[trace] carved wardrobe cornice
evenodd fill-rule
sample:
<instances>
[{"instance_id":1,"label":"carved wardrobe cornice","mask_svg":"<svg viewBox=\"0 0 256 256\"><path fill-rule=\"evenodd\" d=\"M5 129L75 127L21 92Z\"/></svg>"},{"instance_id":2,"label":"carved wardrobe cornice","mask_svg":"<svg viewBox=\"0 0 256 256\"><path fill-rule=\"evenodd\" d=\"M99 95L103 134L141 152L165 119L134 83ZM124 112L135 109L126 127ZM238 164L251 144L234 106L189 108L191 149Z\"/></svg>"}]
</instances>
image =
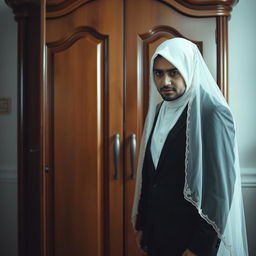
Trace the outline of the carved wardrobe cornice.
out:
<instances>
[{"instance_id":1,"label":"carved wardrobe cornice","mask_svg":"<svg viewBox=\"0 0 256 256\"><path fill-rule=\"evenodd\" d=\"M30 7L33 3L33 1L31 0L5 0L6 4L12 9L15 16L15 20L18 21L20 19L27 18L29 14L29 5Z\"/></svg>"},{"instance_id":2,"label":"carved wardrobe cornice","mask_svg":"<svg viewBox=\"0 0 256 256\"><path fill-rule=\"evenodd\" d=\"M230 16L233 7L239 0L156 0L172 7L183 14L190 16L199 17L225 16ZM66 15L71 12L83 5L96 0L46 0L46 14L47 18L55 18Z\"/></svg>"},{"instance_id":3,"label":"carved wardrobe cornice","mask_svg":"<svg viewBox=\"0 0 256 256\"><path fill-rule=\"evenodd\" d=\"M172 6L177 10L182 13L190 16L201 17L222 16L230 16L234 5L239 1L237 0L158 0Z\"/></svg>"}]
</instances>

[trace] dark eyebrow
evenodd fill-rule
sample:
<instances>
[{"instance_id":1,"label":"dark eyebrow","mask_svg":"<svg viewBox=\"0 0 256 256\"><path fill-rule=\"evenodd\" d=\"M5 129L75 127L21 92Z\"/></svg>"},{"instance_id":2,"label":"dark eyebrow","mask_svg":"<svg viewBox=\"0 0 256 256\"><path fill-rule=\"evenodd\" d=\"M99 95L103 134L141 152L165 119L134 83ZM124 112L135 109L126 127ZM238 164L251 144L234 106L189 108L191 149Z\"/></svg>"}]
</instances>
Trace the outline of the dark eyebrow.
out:
<instances>
[{"instance_id":1,"label":"dark eyebrow","mask_svg":"<svg viewBox=\"0 0 256 256\"><path fill-rule=\"evenodd\" d=\"M179 70L176 68L168 69L164 70L166 69L155 69L154 67L153 71L164 72L169 72Z\"/></svg>"}]
</instances>

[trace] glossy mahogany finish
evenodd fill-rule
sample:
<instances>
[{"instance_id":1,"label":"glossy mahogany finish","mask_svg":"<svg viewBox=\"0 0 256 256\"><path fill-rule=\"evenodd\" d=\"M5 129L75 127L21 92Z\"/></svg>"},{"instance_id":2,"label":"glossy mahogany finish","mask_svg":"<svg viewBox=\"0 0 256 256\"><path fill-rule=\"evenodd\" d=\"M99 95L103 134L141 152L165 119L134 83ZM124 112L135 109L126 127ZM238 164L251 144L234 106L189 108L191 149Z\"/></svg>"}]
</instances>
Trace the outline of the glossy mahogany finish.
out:
<instances>
[{"instance_id":1,"label":"glossy mahogany finish","mask_svg":"<svg viewBox=\"0 0 256 256\"><path fill-rule=\"evenodd\" d=\"M177 10L178 11L186 15L198 17L220 16L230 16L231 14L232 8L236 3L237 5L238 0L156 0L171 6Z\"/></svg>"},{"instance_id":2,"label":"glossy mahogany finish","mask_svg":"<svg viewBox=\"0 0 256 256\"><path fill-rule=\"evenodd\" d=\"M171 6L183 14L198 17L221 16L230 16L233 6L237 4L238 0L156 0ZM47 0L47 18L54 18L66 15L71 12L83 5L93 0Z\"/></svg>"},{"instance_id":3,"label":"glossy mahogany finish","mask_svg":"<svg viewBox=\"0 0 256 256\"><path fill-rule=\"evenodd\" d=\"M83 0L85 1L77 0L49 0L47 1L46 10L47 10L46 12L47 18L54 18L63 16L74 11L81 6L89 3L95 0Z\"/></svg>"},{"instance_id":4,"label":"glossy mahogany finish","mask_svg":"<svg viewBox=\"0 0 256 256\"><path fill-rule=\"evenodd\" d=\"M113 145L114 134L119 134L121 146L123 142L123 103L122 98L123 94L122 85L123 81L122 52L122 21L121 2L116 0L106 1L95 0L84 4L74 12L57 19L47 19L46 26L47 64L47 86L46 90L48 97L47 109L49 123L47 128L50 137L46 141L46 165L50 166L51 171L46 175L47 179L45 188L48 192L46 223L48 229L46 233L47 245L47 255L55 256L84 255L121 255L123 248L123 183L122 156L119 161L119 180L114 180Z\"/></svg>"},{"instance_id":5,"label":"glossy mahogany finish","mask_svg":"<svg viewBox=\"0 0 256 256\"><path fill-rule=\"evenodd\" d=\"M46 112L47 116L45 131L49 134L46 142L45 155L46 153L45 165L49 167L49 171L46 175L45 191L47 195L46 207L47 245L49 255L101 255L104 249L105 229L104 223L107 223L108 199L108 178L105 174L108 170L108 111L109 107L108 100L109 91L108 76L108 37L100 34L93 30L85 27L75 30L73 34L63 40L47 44L48 73L46 90L47 96Z\"/></svg>"},{"instance_id":6,"label":"glossy mahogany finish","mask_svg":"<svg viewBox=\"0 0 256 256\"><path fill-rule=\"evenodd\" d=\"M227 101L228 101L228 18L224 16L222 17L217 17L217 28L216 32L218 36L216 37L217 45L217 66L218 70L217 75L217 82Z\"/></svg>"}]
</instances>

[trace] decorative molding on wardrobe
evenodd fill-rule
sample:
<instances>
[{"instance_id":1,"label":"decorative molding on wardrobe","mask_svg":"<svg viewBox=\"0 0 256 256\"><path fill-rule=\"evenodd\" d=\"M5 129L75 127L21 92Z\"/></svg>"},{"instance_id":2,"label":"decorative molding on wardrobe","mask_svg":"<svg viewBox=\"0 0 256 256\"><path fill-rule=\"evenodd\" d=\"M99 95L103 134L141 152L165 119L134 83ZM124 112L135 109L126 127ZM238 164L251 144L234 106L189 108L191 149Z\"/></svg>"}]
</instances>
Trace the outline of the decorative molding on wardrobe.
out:
<instances>
[{"instance_id":1,"label":"decorative molding on wardrobe","mask_svg":"<svg viewBox=\"0 0 256 256\"><path fill-rule=\"evenodd\" d=\"M46 0L46 17L47 19L52 18L56 18L64 16L69 14L73 12L81 6L90 3L96 0L68 0L56 3L53 3L57 1L52 1Z\"/></svg>"},{"instance_id":2,"label":"decorative molding on wardrobe","mask_svg":"<svg viewBox=\"0 0 256 256\"><path fill-rule=\"evenodd\" d=\"M203 17L224 16L230 16L232 11L233 7L237 4L238 0L155 0L170 6L180 12L188 16Z\"/></svg>"},{"instance_id":3,"label":"decorative molding on wardrobe","mask_svg":"<svg viewBox=\"0 0 256 256\"><path fill-rule=\"evenodd\" d=\"M230 16L232 11L233 7L237 4L238 0L155 0L161 2L166 5L176 9L179 12L185 15L195 17L205 17L226 16ZM46 0L46 15L47 19L52 18L56 18L61 17L67 15L72 12L79 8L79 7L88 4L96 0L65 0L61 1L51 0ZM16 3L17 0L5 0L12 3L12 2ZM26 1L32 1L28 0Z\"/></svg>"}]
</instances>

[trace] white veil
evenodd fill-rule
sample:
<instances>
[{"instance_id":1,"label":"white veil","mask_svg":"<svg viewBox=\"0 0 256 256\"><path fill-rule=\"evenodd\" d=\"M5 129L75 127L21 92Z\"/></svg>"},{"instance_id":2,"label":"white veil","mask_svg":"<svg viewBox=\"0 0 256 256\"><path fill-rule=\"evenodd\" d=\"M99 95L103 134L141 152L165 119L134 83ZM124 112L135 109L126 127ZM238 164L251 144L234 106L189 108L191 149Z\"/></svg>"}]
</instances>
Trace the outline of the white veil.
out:
<instances>
[{"instance_id":1,"label":"white veil","mask_svg":"<svg viewBox=\"0 0 256 256\"><path fill-rule=\"evenodd\" d=\"M202 218L212 225L221 240L218 256L248 256L247 239L245 225L244 212L242 198L240 172L238 154L233 117L226 101L209 71L196 45L185 39L177 38L164 41L156 50L151 60L150 77L149 109L145 123L140 148L135 194L132 215L132 222L135 227L136 218L138 211L138 205L141 193L142 179L142 169L146 146L153 124L156 112L157 98L158 92L155 85L153 77L153 64L156 56L160 55L166 59L176 67L182 75L186 83L188 89L182 97L189 97L187 113L186 142L185 167L185 175L184 198L194 205Z\"/></svg>"}]
</instances>

